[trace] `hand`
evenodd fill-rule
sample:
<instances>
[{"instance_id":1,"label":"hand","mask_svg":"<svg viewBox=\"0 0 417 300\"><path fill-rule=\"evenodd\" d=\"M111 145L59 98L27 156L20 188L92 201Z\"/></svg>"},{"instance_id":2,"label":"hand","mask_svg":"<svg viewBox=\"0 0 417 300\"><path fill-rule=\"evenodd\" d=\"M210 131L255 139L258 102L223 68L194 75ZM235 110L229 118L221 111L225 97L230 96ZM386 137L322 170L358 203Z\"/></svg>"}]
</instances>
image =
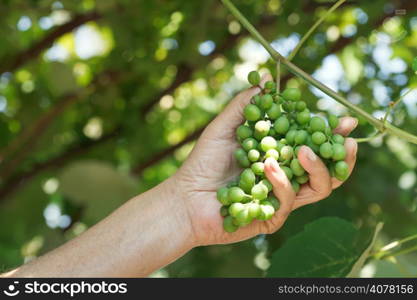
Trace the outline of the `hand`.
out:
<instances>
[{"instance_id":1,"label":"hand","mask_svg":"<svg viewBox=\"0 0 417 300\"><path fill-rule=\"evenodd\" d=\"M233 155L234 150L239 147L235 135L236 128L244 122L243 109L250 101L252 97L261 91L259 87L253 87L238 94L218 117L212 121L202 134L189 157L172 179L187 211L193 231L193 238L195 246L202 245L237 242L263 233L268 234L277 231L284 223L291 211L304 205L316 202L327 197L331 191L342 183L334 178L331 178L324 164L309 147L303 146L299 153L300 162L311 178L308 184L303 185L299 193L295 194L289 181L275 160L267 160L265 164L265 172L267 177L274 186L273 191L280 202L280 207L271 220L267 221L254 221L250 225L240 228L234 233L225 232L222 225L223 220L219 212L221 205L216 198L216 192L218 188L224 186L239 175L241 169L237 164ZM351 172L355 163L357 147L356 141L348 137L345 144L347 151L347 162ZM341 119L340 126L334 131L343 135L349 134L357 125L357 120L347 117ZM267 81L272 80L271 76L267 75L262 79L261 86Z\"/></svg>"}]
</instances>

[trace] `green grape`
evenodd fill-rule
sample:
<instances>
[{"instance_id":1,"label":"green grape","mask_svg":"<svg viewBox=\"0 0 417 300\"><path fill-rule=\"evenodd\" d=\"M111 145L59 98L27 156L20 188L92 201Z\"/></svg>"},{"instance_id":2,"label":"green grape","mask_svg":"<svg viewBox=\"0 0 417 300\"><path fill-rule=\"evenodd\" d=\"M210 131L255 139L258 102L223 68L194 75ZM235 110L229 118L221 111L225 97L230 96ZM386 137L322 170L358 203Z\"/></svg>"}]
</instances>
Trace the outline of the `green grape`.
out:
<instances>
[{"instance_id":1,"label":"green grape","mask_svg":"<svg viewBox=\"0 0 417 300\"><path fill-rule=\"evenodd\" d=\"M258 140L261 139L267 135L270 129L271 125L269 121L262 121L264 120L256 122L255 127L255 131L254 135Z\"/></svg>"},{"instance_id":2,"label":"green grape","mask_svg":"<svg viewBox=\"0 0 417 300\"><path fill-rule=\"evenodd\" d=\"M296 114L296 121L301 125L307 124L310 120L310 112L307 110L305 110Z\"/></svg>"},{"instance_id":3,"label":"green grape","mask_svg":"<svg viewBox=\"0 0 417 300\"><path fill-rule=\"evenodd\" d=\"M295 193L298 193L300 189L300 186L298 182L294 180L290 182L292 183L291 184L293 189Z\"/></svg>"},{"instance_id":4,"label":"green grape","mask_svg":"<svg viewBox=\"0 0 417 300\"><path fill-rule=\"evenodd\" d=\"M282 105L285 110L285 111L290 112L291 112L295 111L296 107L296 103L294 102L289 102L287 101L282 104Z\"/></svg>"},{"instance_id":5,"label":"green grape","mask_svg":"<svg viewBox=\"0 0 417 300\"><path fill-rule=\"evenodd\" d=\"M248 168L241 172L239 184L243 184L245 187L249 187L249 189L251 189L254 184L255 184L256 178L256 177L252 169ZM246 192L250 192L250 190L249 191Z\"/></svg>"},{"instance_id":6,"label":"green grape","mask_svg":"<svg viewBox=\"0 0 417 300\"><path fill-rule=\"evenodd\" d=\"M266 221L272 218L275 212L274 207L271 205L265 205L261 204L260 207L260 214L259 214L257 219L259 220Z\"/></svg>"},{"instance_id":7,"label":"green grape","mask_svg":"<svg viewBox=\"0 0 417 300\"><path fill-rule=\"evenodd\" d=\"M311 118L310 123L310 127L313 132L315 132L319 131L324 132L326 127L325 121L322 118L315 116Z\"/></svg>"},{"instance_id":8,"label":"green grape","mask_svg":"<svg viewBox=\"0 0 417 300\"><path fill-rule=\"evenodd\" d=\"M255 149L251 149L248 153L248 158L251 162L255 162L259 160L260 156L260 152L259 151Z\"/></svg>"},{"instance_id":9,"label":"green grape","mask_svg":"<svg viewBox=\"0 0 417 300\"><path fill-rule=\"evenodd\" d=\"M290 129L287 133L285 137L285 138L287 141L289 145L293 145L294 143L295 137L297 133L297 130L293 129Z\"/></svg>"},{"instance_id":10,"label":"green grape","mask_svg":"<svg viewBox=\"0 0 417 300\"><path fill-rule=\"evenodd\" d=\"M250 203L248 203L247 206L249 217L252 219L254 219L258 217L261 211L260 205L258 203L252 202Z\"/></svg>"},{"instance_id":11,"label":"green grape","mask_svg":"<svg viewBox=\"0 0 417 300\"><path fill-rule=\"evenodd\" d=\"M307 106L306 102L302 101L300 101L296 103L296 110L300 112L304 111L307 107Z\"/></svg>"},{"instance_id":12,"label":"green grape","mask_svg":"<svg viewBox=\"0 0 417 300\"><path fill-rule=\"evenodd\" d=\"M308 173L307 175L306 173L300 176L297 176L295 179L297 183L302 184L303 184L309 181Z\"/></svg>"},{"instance_id":13,"label":"green grape","mask_svg":"<svg viewBox=\"0 0 417 300\"><path fill-rule=\"evenodd\" d=\"M324 132L326 136L331 136L332 135L332 131L330 127L326 126L325 131Z\"/></svg>"},{"instance_id":14,"label":"green grape","mask_svg":"<svg viewBox=\"0 0 417 300\"><path fill-rule=\"evenodd\" d=\"M260 95L256 95L251 99L253 100L252 103L259 107L260 107L260 101L261 97Z\"/></svg>"},{"instance_id":15,"label":"green grape","mask_svg":"<svg viewBox=\"0 0 417 300\"><path fill-rule=\"evenodd\" d=\"M260 148L261 146L262 151L266 152L271 149L275 149L277 146L277 142L274 138L270 136L267 136L263 138L260 143Z\"/></svg>"},{"instance_id":16,"label":"green grape","mask_svg":"<svg viewBox=\"0 0 417 300\"><path fill-rule=\"evenodd\" d=\"M333 155L333 146L328 142L321 144L319 152L322 157L326 159L328 159L332 157Z\"/></svg>"},{"instance_id":17,"label":"green grape","mask_svg":"<svg viewBox=\"0 0 417 300\"><path fill-rule=\"evenodd\" d=\"M232 217L236 217L238 213L245 209L245 204L244 204L237 202L238 203L234 203L228 208L228 212Z\"/></svg>"},{"instance_id":18,"label":"green grape","mask_svg":"<svg viewBox=\"0 0 417 300\"><path fill-rule=\"evenodd\" d=\"M294 153L295 155L293 156L298 157L299 153L300 150L302 146L297 146L296 148L295 146Z\"/></svg>"},{"instance_id":19,"label":"green grape","mask_svg":"<svg viewBox=\"0 0 417 300\"><path fill-rule=\"evenodd\" d=\"M281 168L285 173L288 179L291 180L293 177L293 173L291 169L289 167L285 166L281 166Z\"/></svg>"},{"instance_id":20,"label":"green grape","mask_svg":"<svg viewBox=\"0 0 417 300\"><path fill-rule=\"evenodd\" d=\"M261 111L257 106L252 104L248 104L244 109L244 115L247 121L256 121L260 119L261 117Z\"/></svg>"},{"instance_id":21,"label":"green grape","mask_svg":"<svg viewBox=\"0 0 417 300\"><path fill-rule=\"evenodd\" d=\"M344 145L345 139L342 135L338 134L334 134L332 137L332 139L334 143Z\"/></svg>"},{"instance_id":22,"label":"green grape","mask_svg":"<svg viewBox=\"0 0 417 300\"><path fill-rule=\"evenodd\" d=\"M266 186L268 190L268 192L272 191L273 187L271 183L270 183L268 179L264 179L260 181L259 184L262 184Z\"/></svg>"},{"instance_id":23,"label":"green grape","mask_svg":"<svg viewBox=\"0 0 417 300\"><path fill-rule=\"evenodd\" d=\"M335 165L334 167L336 178L342 181L344 181L348 178L349 174L349 169L348 164L344 161L338 161Z\"/></svg>"},{"instance_id":24,"label":"green grape","mask_svg":"<svg viewBox=\"0 0 417 300\"><path fill-rule=\"evenodd\" d=\"M303 130L298 130L296 134L294 139L295 143L296 144L300 145L304 144L307 139L308 135L307 131Z\"/></svg>"},{"instance_id":25,"label":"green grape","mask_svg":"<svg viewBox=\"0 0 417 300\"><path fill-rule=\"evenodd\" d=\"M279 144L280 143L284 145L287 145L288 144L285 138L283 138L279 140Z\"/></svg>"},{"instance_id":26,"label":"green grape","mask_svg":"<svg viewBox=\"0 0 417 300\"><path fill-rule=\"evenodd\" d=\"M275 130L272 126L268 133L269 136L275 136L276 134Z\"/></svg>"},{"instance_id":27,"label":"green grape","mask_svg":"<svg viewBox=\"0 0 417 300\"><path fill-rule=\"evenodd\" d=\"M275 131L279 134L286 134L287 130L288 132L289 126L290 126L289 121L285 116L281 116L275 121L274 126Z\"/></svg>"},{"instance_id":28,"label":"green grape","mask_svg":"<svg viewBox=\"0 0 417 300\"><path fill-rule=\"evenodd\" d=\"M272 205L272 206L276 212L278 210L280 205L278 199L273 196L269 196L269 197L265 199L267 200L262 201L261 204L268 205L268 204Z\"/></svg>"},{"instance_id":29,"label":"green grape","mask_svg":"<svg viewBox=\"0 0 417 300\"><path fill-rule=\"evenodd\" d=\"M258 183L254 185L251 191L251 194L254 199L262 200L266 198L268 194L268 189L266 185Z\"/></svg>"},{"instance_id":30,"label":"green grape","mask_svg":"<svg viewBox=\"0 0 417 300\"><path fill-rule=\"evenodd\" d=\"M327 139L325 134L319 131L313 133L311 138L313 143L319 145L323 144L326 140Z\"/></svg>"},{"instance_id":31,"label":"green grape","mask_svg":"<svg viewBox=\"0 0 417 300\"><path fill-rule=\"evenodd\" d=\"M223 217L225 217L229 215L228 208L227 206L221 206L220 211L220 215Z\"/></svg>"},{"instance_id":32,"label":"green grape","mask_svg":"<svg viewBox=\"0 0 417 300\"><path fill-rule=\"evenodd\" d=\"M306 145L310 148L316 153L320 152L319 151L319 147L320 148L317 144L313 143L311 136L309 135L307 138Z\"/></svg>"},{"instance_id":33,"label":"green grape","mask_svg":"<svg viewBox=\"0 0 417 300\"><path fill-rule=\"evenodd\" d=\"M248 81L251 85L256 86L260 84L261 79L260 74L256 71L251 71L248 75Z\"/></svg>"},{"instance_id":34,"label":"green grape","mask_svg":"<svg viewBox=\"0 0 417 300\"><path fill-rule=\"evenodd\" d=\"M254 174L259 175L263 175L264 173L264 163L260 162L256 162L251 165L251 168L254 173Z\"/></svg>"},{"instance_id":35,"label":"green grape","mask_svg":"<svg viewBox=\"0 0 417 300\"><path fill-rule=\"evenodd\" d=\"M305 172L304 168L301 165L298 159L296 159L296 158L292 160L290 164L290 167L292 171L295 176L300 176L304 174Z\"/></svg>"},{"instance_id":36,"label":"green grape","mask_svg":"<svg viewBox=\"0 0 417 300\"><path fill-rule=\"evenodd\" d=\"M231 202L229 198L228 197L228 192L230 190L226 187L222 187L217 190L217 198L220 203L224 205L229 205Z\"/></svg>"},{"instance_id":37,"label":"green grape","mask_svg":"<svg viewBox=\"0 0 417 300\"><path fill-rule=\"evenodd\" d=\"M224 218L223 223L223 227L226 232L230 233L235 232L238 228L239 227L234 224L234 220L233 217L229 216L228 216Z\"/></svg>"},{"instance_id":38,"label":"green grape","mask_svg":"<svg viewBox=\"0 0 417 300\"><path fill-rule=\"evenodd\" d=\"M245 151L246 150L241 149L237 149L234 153L236 159L240 165L240 166L245 167L249 167L250 163L250 162Z\"/></svg>"},{"instance_id":39,"label":"green grape","mask_svg":"<svg viewBox=\"0 0 417 300\"><path fill-rule=\"evenodd\" d=\"M270 157L276 159L274 160L278 160L279 156L279 152L275 149L269 149L265 154L265 159Z\"/></svg>"},{"instance_id":40,"label":"green grape","mask_svg":"<svg viewBox=\"0 0 417 300\"><path fill-rule=\"evenodd\" d=\"M229 198L231 202L242 202L245 198L245 194L243 190L241 188L237 187L233 187L229 189L228 194L228 198Z\"/></svg>"},{"instance_id":41,"label":"green grape","mask_svg":"<svg viewBox=\"0 0 417 300\"><path fill-rule=\"evenodd\" d=\"M277 147L275 148L279 151L278 152L282 151L280 150L286 145L282 143L281 140L277 142Z\"/></svg>"},{"instance_id":42,"label":"green grape","mask_svg":"<svg viewBox=\"0 0 417 300\"><path fill-rule=\"evenodd\" d=\"M238 127L236 131L236 135L242 140L244 140L251 137L253 134L253 130L249 127L245 125L242 125Z\"/></svg>"},{"instance_id":43,"label":"green grape","mask_svg":"<svg viewBox=\"0 0 417 300\"><path fill-rule=\"evenodd\" d=\"M338 161L344 160L346 157L346 151L344 146L340 144L334 144L333 147L333 154L332 156L333 160Z\"/></svg>"},{"instance_id":44,"label":"green grape","mask_svg":"<svg viewBox=\"0 0 417 300\"><path fill-rule=\"evenodd\" d=\"M293 157L294 151L293 153L293 148L291 146L287 146L287 145L283 147L280 152L280 158L283 160L289 160Z\"/></svg>"},{"instance_id":45,"label":"green grape","mask_svg":"<svg viewBox=\"0 0 417 300\"><path fill-rule=\"evenodd\" d=\"M333 129L337 128L339 124L339 120L335 115L331 114L329 114L328 118L329 126Z\"/></svg>"},{"instance_id":46,"label":"green grape","mask_svg":"<svg viewBox=\"0 0 417 300\"><path fill-rule=\"evenodd\" d=\"M275 89L276 85L273 81L267 81L264 86L264 88L270 90Z\"/></svg>"},{"instance_id":47,"label":"green grape","mask_svg":"<svg viewBox=\"0 0 417 300\"><path fill-rule=\"evenodd\" d=\"M241 145L242 145L242 148L246 151L250 151L252 149L256 149L258 146L258 141L257 141L253 138L248 138L244 140Z\"/></svg>"},{"instance_id":48,"label":"green grape","mask_svg":"<svg viewBox=\"0 0 417 300\"><path fill-rule=\"evenodd\" d=\"M270 109L273 103L273 98L270 94L266 94L261 96L260 105L260 106L263 110L267 110Z\"/></svg>"},{"instance_id":49,"label":"green grape","mask_svg":"<svg viewBox=\"0 0 417 300\"><path fill-rule=\"evenodd\" d=\"M228 188L234 187L238 186L238 182L235 180L233 180L229 182L226 186Z\"/></svg>"},{"instance_id":50,"label":"green grape","mask_svg":"<svg viewBox=\"0 0 417 300\"><path fill-rule=\"evenodd\" d=\"M282 96L283 98L290 101L299 101L301 98L301 93L299 89L295 88L287 88L283 91Z\"/></svg>"},{"instance_id":51,"label":"green grape","mask_svg":"<svg viewBox=\"0 0 417 300\"><path fill-rule=\"evenodd\" d=\"M274 103L273 102L271 106L266 112L268 116L271 120L275 120L279 117L281 116L281 109L279 105Z\"/></svg>"}]
</instances>

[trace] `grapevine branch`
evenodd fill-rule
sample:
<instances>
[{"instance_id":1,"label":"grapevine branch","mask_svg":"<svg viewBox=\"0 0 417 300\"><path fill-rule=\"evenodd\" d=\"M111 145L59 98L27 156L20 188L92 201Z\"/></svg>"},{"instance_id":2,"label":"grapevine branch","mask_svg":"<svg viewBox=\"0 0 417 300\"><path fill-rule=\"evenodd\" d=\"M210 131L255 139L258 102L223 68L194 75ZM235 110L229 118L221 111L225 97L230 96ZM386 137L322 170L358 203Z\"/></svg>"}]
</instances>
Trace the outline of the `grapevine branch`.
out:
<instances>
[{"instance_id":1,"label":"grapevine branch","mask_svg":"<svg viewBox=\"0 0 417 300\"><path fill-rule=\"evenodd\" d=\"M327 86L312 77L297 66L284 57L271 46L265 39L231 2L230 0L222 0L223 3L229 10L249 32L253 37L256 40L263 46L275 61L280 61L290 72L299 77L345 106L353 112L365 119L374 126L381 132L384 130L389 134L397 136L411 143L417 144L417 136L411 134L398 128L390 123L385 124L368 113L350 102L342 96Z\"/></svg>"}]
</instances>

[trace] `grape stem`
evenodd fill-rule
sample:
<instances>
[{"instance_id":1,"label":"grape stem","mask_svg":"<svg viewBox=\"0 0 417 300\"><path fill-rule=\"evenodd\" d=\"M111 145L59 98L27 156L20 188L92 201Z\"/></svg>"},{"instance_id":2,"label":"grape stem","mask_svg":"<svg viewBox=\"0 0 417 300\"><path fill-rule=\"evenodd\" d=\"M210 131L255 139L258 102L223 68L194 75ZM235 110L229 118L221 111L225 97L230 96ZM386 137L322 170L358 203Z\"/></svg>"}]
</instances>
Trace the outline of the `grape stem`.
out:
<instances>
[{"instance_id":1,"label":"grape stem","mask_svg":"<svg viewBox=\"0 0 417 300\"><path fill-rule=\"evenodd\" d=\"M281 75L281 64L279 59L276 64L276 91L279 95L280 91L280 87Z\"/></svg>"},{"instance_id":2,"label":"grape stem","mask_svg":"<svg viewBox=\"0 0 417 300\"><path fill-rule=\"evenodd\" d=\"M346 107L353 112L365 119L376 128L380 132L386 132L389 134L394 135L407 141L414 144L417 144L417 136L414 135L400 129L388 122L385 123L381 120L375 118L365 111L350 102L341 95L319 81L315 79L284 57L271 46L265 39L231 2L230 0L221 0L224 5L249 32L255 40L259 42L264 47L274 60L283 64L290 72L306 81L307 82Z\"/></svg>"},{"instance_id":3,"label":"grape stem","mask_svg":"<svg viewBox=\"0 0 417 300\"><path fill-rule=\"evenodd\" d=\"M308 31L302 38L295 48L290 54L288 57L288 60L291 61L296 55L301 48L302 46L314 32L324 21L328 16L346 1L347 0L340 0L337 2L328 10L326 12Z\"/></svg>"}]
</instances>

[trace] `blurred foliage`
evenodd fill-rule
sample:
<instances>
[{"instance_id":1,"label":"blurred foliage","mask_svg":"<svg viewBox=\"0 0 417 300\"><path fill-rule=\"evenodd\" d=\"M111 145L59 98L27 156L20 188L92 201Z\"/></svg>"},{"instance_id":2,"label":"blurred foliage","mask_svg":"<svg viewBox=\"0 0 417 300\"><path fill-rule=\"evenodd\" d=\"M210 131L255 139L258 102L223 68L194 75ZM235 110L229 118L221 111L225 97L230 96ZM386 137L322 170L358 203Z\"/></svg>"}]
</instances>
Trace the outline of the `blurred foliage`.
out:
<instances>
[{"instance_id":1,"label":"blurred foliage","mask_svg":"<svg viewBox=\"0 0 417 300\"><path fill-rule=\"evenodd\" d=\"M244 80L248 71L259 67L274 73L274 66L263 51L217 1L153 0L105 0L58 1L48 0L8 0L0 2L0 134L0 268L6 270L48 251L81 233L131 196L149 189L174 173L188 155L199 132L236 92L247 86ZM327 200L295 211L282 230L271 236L261 236L239 244L198 248L152 276L189 277L259 277L269 266L271 253L317 218L328 216L342 218L365 230L373 229L378 221L386 223L375 247L417 233L416 147L393 137L361 145L355 172L345 185L334 192ZM293 62L308 72L327 80L351 101L381 118L389 103L417 83L415 74L408 68L417 52L417 3L407 0L376 0L372 1L349 1L330 16L298 54ZM235 0L236 5L285 55L294 44L335 1L316 0ZM413 253L369 262L363 270L363 276L416 276L417 257ZM303 88L303 96L313 111L332 111L342 115L348 113L333 101L316 94L303 82L284 72L283 83ZM399 127L416 134L417 118L416 93L411 93L395 110L390 118ZM372 133L372 127L363 122L354 135L362 137ZM340 79L335 75L334 62L340 65Z\"/></svg>"}]
</instances>

